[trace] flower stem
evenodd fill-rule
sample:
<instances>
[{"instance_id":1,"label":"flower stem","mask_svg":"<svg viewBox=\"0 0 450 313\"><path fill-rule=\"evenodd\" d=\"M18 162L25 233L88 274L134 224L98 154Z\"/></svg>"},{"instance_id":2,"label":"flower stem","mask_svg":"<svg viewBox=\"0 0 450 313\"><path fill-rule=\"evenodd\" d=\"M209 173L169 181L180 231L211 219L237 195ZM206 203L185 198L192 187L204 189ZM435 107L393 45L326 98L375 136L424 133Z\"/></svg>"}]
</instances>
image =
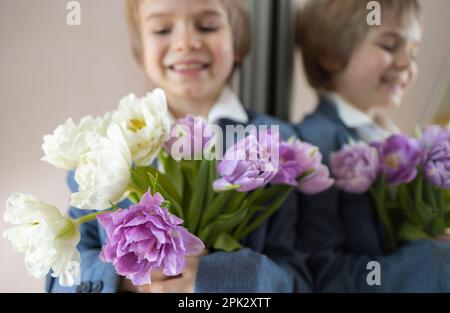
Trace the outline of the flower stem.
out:
<instances>
[{"instance_id":1,"label":"flower stem","mask_svg":"<svg viewBox=\"0 0 450 313\"><path fill-rule=\"evenodd\" d=\"M376 184L374 188L371 188L371 192L375 203L375 205L379 219L382 221L385 227L389 241L390 245L390 252L394 252L396 249L396 238L394 228L388 211L386 205L386 192L387 194L386 178L387 177L383 176L380 181Z\"/></svg>"},{"instance_id":2,"label":"flower stem","mask_svg":"<svg viewBox=\"0 0 450 313\"><path fill-rule=\"evenodd\" d=\"M103 211L100 211L85 215L78 218L74 220L74 224L77 226L88 222L96 219L97 216L102 214L111 213L116 211L120 209L117 208L116 209L112 209Z\"/></svg>"},{"instance_id":3,"label":"flower stem","mask_svg":"<svg viewBox=\"0 0 450 313\"><path fill-rule=\"evenodd\" d=\"M276 199L274 199L272 203L259 215L254 219L252 223L243 229L237 234L235 234L235 239L239 242L244 238L255 230L282 206L289 195L293 189L291 186L285 186L283 185L281 190Z\"/></svg>"}]
</instances>

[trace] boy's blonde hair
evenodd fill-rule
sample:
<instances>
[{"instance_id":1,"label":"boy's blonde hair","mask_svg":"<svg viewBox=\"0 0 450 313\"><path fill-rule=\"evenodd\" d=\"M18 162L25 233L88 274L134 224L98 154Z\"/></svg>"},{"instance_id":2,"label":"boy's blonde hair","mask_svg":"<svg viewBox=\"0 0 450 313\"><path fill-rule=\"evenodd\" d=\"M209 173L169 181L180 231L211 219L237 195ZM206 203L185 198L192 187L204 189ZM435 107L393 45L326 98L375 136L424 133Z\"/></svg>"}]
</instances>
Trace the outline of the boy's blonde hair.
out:
<instances>
[{"instance_id":1,"label":"boy's blonde hair","mask_svg":"<svg viewBox=\"0 0 450 313\"><path fill-rule=\"evenodd\" d=\"M250 14L247 0L220 0L226 11L228 16L232 31L234 50L236 63L239 64L244 60L250 50L251 34ZM143 50L141 34L139 7L141 2L146 0L126 0L125 5L126 18L130 33L133 53L138 63L142 64Z\"/></svg>"},{"instance_id":2,"label":"boy's blonde hair","mask_svg":"<svg viewBox=\"0 0 450 313\"><path fill-rule=\"evenodd\" d=\"M311 86L317 90L324 89L333 90L332 73L345 69L354 50L363 40L371 27L367 21L367 17L370 12L367 7L370 0L308 0L308 2L298 10L296 35L297 42L301 49L306 76ZM420 20L420 5L418 0L378 0L382 12L390 11L400 18L407 14L413 14ZM324 67L323 60L331 60L336 69L332 71Z\"/></svg>"}]
</instances>

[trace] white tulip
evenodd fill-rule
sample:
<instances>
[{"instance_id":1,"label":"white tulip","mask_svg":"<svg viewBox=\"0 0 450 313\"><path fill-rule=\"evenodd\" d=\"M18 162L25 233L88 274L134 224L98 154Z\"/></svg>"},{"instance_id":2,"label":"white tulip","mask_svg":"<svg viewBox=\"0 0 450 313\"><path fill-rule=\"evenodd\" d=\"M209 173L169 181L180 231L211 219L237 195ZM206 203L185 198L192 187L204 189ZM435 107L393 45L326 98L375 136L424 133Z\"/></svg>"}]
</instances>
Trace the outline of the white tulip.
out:
<instances>
[{"instance_id":1,"label":"white tulip","mask_svg":"<svg viewBox=\"0 0 450 313\"><path fill-rule=\"evenodd\" d=\"M24 259L26 267L30 274L37 278L42 278L52 269L52 277L59 277L59 282L61 286L70 286L79 284L80 280L80 255L76 248L80 238L78 227L69 217L61 215L60 211L56 208L48 204L42 202L32 196L27 194L15 193L8 198L6 206L6 210L3 217L4 221L17 225L8 229L2 235L11 241L16 251L25 254Z\"/></svg>"},{"instance_id":2,"label":"white tulip","mask_svg":"<svg viewBox=\"0 0 450 313\"><path fill-rule=\"evenodd\" d=\"M77 166L80 156L88 151L90 146L97 136L104 136L109 122L109 117L93 119L90 115L81 119L80 124L76 125L70 117L63 125L59 125L51 135L44 136L44 141L42 148L45 154L46 155L41 159L59 168L69 170L74 170Z\"/></svg>"},{"instance_id":3,"label":"white tulip","mask_svg":"<svg viewBox=\"0 0 450 313\"><path fill-rule=\"evenodd\" d=\"M70 204L74 207L82 209L95 210L103 210L111 207L111 203L116 204L127 196L127 190L131 180L131 169L132 163L130 151L123 137L121 130L118 125L112 123L107 131L107 137L99 137L89 152L86 153L81 156L75 173L75 180L79 186L79 190L71 195Z\"/></svg>"},{"instance_id":4,"label":"white tulip","mask_svg":"<svg viewBox=\"0 0 450 313\"><path fill-rule=\"evenodd\" d=\"M133 94L128 95L120 101L118 110L113 113L112 118L121 128L124 134L125 139L131 151L133 161L139 166L149 166L157 156L164 142L169 138L171 125L165 94L162 89L156 89L152 92L147 94L146 97L139 99Z\"/></svg>"}]
</instances>

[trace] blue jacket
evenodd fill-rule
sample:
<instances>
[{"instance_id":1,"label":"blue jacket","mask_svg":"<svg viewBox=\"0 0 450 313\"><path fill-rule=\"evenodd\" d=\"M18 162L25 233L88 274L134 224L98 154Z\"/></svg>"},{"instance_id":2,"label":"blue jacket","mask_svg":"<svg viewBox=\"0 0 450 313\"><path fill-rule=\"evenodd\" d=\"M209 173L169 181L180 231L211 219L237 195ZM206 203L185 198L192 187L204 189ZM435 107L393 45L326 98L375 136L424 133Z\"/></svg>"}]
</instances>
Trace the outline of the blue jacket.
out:
<instances>
[{"instance_id":1,"label":"blue jacket","mask_svg":"<svg viewBox=\"0 0 450 313\"><path fill-rule=\"evenodd\" d=\"M377 216L369 194L358 195L345 193L333 188L319 195L311 196L299 195L300 213L298 231L302 249L311 254L310 268L314 278L314 290L322 292L437 292L450 291L450 244L431 241L416 241L408 243L393 254L388 255L386 233ZM316 111L310 115L300 124L295 127L298 137L319 147L324 157L324 163L328 165L330 153L338 150L351 139L358 139L355 131L346 127L338 116L335 106L329 100L322 98ZM369 286L366 279L372 268L366 269L370 261L379 261L381 277L381 285Z\"/></svg>"},{"instance_id":2,"label":"blue jacket","mask_svg":"<svg viewBox=\"0 0 450 313\"><path fill-rule=\"evenodd\" d=\"M306 266L307 256L295 248L296 234L295 230L298 209L296 194L293 192L285 204L272 218L244 240L245 248L231 253L215 252L201 258L198 270L195 286L195 292L277 292L310 291L311 277ZM111 264L102 262L99 258L99 253L106 238L106 232L95 220L81 225L81 240L78 246L81 256L81 285L68 288L60 287L58 280L47 275L46 288L47 292L118 292L119 278ZM249 113L249 124L257 125L279 125L281 135L286 139L294 134L292 127L280 121L266 115ZM87 211L71 208L68 213L74 218L90 213ZM73 173L69 173L68 180L72 192L76 191L77 187L73 177ZM237 125L234 121L227 120L221 120L220 125ZM121 203L120 207L126 207L131 203Z\"/></svg>"}]
</instances>

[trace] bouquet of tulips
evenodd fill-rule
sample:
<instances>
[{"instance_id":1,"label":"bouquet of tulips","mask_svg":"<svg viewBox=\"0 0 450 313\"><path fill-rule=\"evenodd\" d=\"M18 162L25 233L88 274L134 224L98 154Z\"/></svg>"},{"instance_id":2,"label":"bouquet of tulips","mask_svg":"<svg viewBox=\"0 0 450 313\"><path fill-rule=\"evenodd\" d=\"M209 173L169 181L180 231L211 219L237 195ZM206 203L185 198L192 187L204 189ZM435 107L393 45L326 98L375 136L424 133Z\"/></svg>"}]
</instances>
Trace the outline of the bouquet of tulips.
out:
<instances>
[{"instance_id":1,"label":"bouquet of tulips","mask_svg":"<svg viewBox=\"0 0 450 313\"><path fill-rule=\"evenodd\" d=\"M318 193L330 187L334 181L329 176L328 168L321 164L321 155L316 147L293 138L286 142L280 138L277 127L258 129L254 126L244 129L244 134L223 153L223 136L221 127L207 124L204 119L190 115L172 124L163 90L157 89L140 99L132 94L122 99L117 110L102 117L84 117L78 125L69 119L51 134L44 137L44 160L61 169L72 171L79 190L71 194L70 206L90 211L76 220L62 215L58 209L27 194L14 193L8 200L4 220L15 225L3 234L10 239L17 251L25 254L25 263L29 272L38 278L52 271L52 276L58 277L62 287L80 284L80 255L76 247L80 239L79 225L96 219L106 231L107 237L100 254L102 260L113 264L118 274L125 276L136 285L151 283L151 272L159 271L168 276L176 276L184 270L187 256L200 253L205 249L212 250L232 251L240 248L242 240L278 210L294 187L305 193ZM132 204L122 208L125 199L131 200Z\"/></svg>"},{"instance_id":2,"label":"bouquet of tulips","mask_svg":"<svg viewBox=\"0 0 450 313\"><path fill-rule=\"evenodd\" d=\"M383 142L368 144L360 142L346 145L339 151L332 154L330 158L330 167L338 188L350 193L364 193L370 190L379 217L386 229L393 250L407 240L422 239L430 239L448 231L450 224L450 128L435 126L429 126L422 131L418 131L415 138L399 134L393 135Z\"/></svg>"}]
</instances>

